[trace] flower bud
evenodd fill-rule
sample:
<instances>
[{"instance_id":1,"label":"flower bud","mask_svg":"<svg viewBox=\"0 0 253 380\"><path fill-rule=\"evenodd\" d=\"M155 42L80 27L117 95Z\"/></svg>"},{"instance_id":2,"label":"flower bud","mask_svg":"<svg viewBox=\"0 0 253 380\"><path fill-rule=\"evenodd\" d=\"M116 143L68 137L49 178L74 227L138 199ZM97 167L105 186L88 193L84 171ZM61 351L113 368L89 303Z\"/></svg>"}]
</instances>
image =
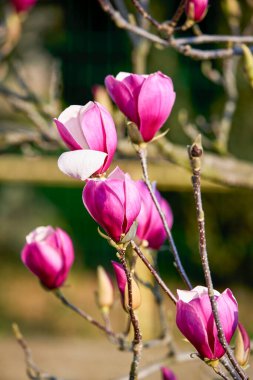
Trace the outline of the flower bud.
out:
<instances>
[{"instance_id":1,"label":"flower bud","mask_svg":"<svg viewBox=\"0 0 253 380\"><path fill-rule=\"evenodd\" d=\"M188 0L186 3L185 11L188 19L196 22L200 22L205 16L207 12L208 6L208 0Z\"/></svg>"},{"instance_id":2,"label":"flower bud","mask_svg":"<svg viewBox=\"0 0 253 380\"><path fill-rule=\"evenodd\" d=\"M109 276L102 266L98 266L97 271L98 288L97 295L97 301L100 308L104 310L108 310L113 305L114 297L113 287L112 282Z\"/></svg>"},{"instance_id":3,"label":"flower bud","mask_svg":"<svg viewBox=\"0 0 253 380\"><path fill-rule=\"evenodd\" d=\"M182 333L193 345L203 359L216 360L220 358L224 355L225 351L219 341L217 330L211 307L210 301L207 288L202 286L198 286L189 291L178 290L178 300L176 306L176 322L179 329ZM238 305L230 289L227 289L221 294L215 290L215 295L221 323L227 342L230 343L238 323Z\"/></svg>"},{"instance_id":4,"label":"flower bud","mask_svg":"<svg viewBox=\"0 0 253 380\"><path fill-rule=\"evenodd\" d=\"M115 78L111 75L107 76L105 80L105 84L112 99L131 122L135 123L139 130L143 140L145 142L152 140L155 134L163 125L169 116L171 112L175 99L175 94L171 78L168 77L160 72L148 75L140 75L120 72Z\"/></svg>"},{"instance_id":5,"label":"flower bud","mask_svg":"<svg viewBox=\"0 0 253 380\"><path fill-rule=\"evenodd\" d=\"M37 1L38 0L11 0L11 2L14 7L18 13L21 12L25 12L29 10L30 8L34 6Z\"/></svg>"},{"instance_id":6,"label":"flower bud","mask_svg":"<svg viewBox=\"0 0 253 380\"><path fill-rule=\"evenodd\" d=\"M148 242L149 247L156 250L160 249L166 238L166 232L163 225L161 218L153 201L150 194L148 189L144 181L141 180L136 182L136 184L140 192L141 198L141 210L137 218L138 226L136 235L140 240L144 240ZM163 198L159 192L155 188L155 194L161 207L161 208L165 215L169 228L171 228L173 223L173 216L172 211L167 201Z\"/></svg>"},{"instance_id":7,"label":"flower bud","mask_svg":"<svg viewBox=\"0 0 253 380\"><path fill-rule=\"evenodd\" d=\"M238 323L236 338L235 343L235 352L234 350L235 357L240 366L244 368L247 367L248 361L249 363L250 351L250 340L246 330L245 329L241 323Z\"/></svg>"},{"instance_id":8,"label":"flower bud","mask_svg":"<svg viewBox=\"0 0 253 380\"><path fill-rule=\"evenodd\" d=\"M112 261L112 263L116 278L118 287L120 292L121 300L122 305L125 311L128 312L129 307L128 286L127 279L123 266L119 263ZM132 309L134 310L138 308L141 304L141 296L139 288L135 280L132 277Z\"/></svg>"},{"instance_id":9,"label":"flower bud","mask_svg":"<svg viewBox=\"0 0 253 380\"><path fill-rule=\"evenodd\" d=\"M38 227L25 237L27 242L24 247L21 254L21 258L26 267L39 278L42 284L49 289L54 289L60 287L66 279L74 259L74 252L72 242L69 236L62 229L58 228L55 229L50 226L43 227Z\"/></svg>"},{"instance_id":10,"label":"flower bud","mask_svg":"<svg viewBox=\"0 0 253 380\"><path fill-rule=\"evenodd\" d=\"M169 369L165 367L161 367L162 376L162 380L177 380L177 379L174 373Z\"/></svg>"},{"instance_id":11,"label":"flower bud","mask_svg":"<svg viewBox=\"0 0 253 380\"><path fill-rule=\"evenodd\" d=\"M140 211L141 205L141 201L138 189L135 183L128 174L126 174L117 167L106 179L89 179L83 191L83 202L87 210L93 218L106 232L111 239L118 243L124 238L132 226Z\"/></svg>"},{"instance_id":12,"label":"flower bud","mask_svg":"<svg viewBox=\"0 0 253 380\"><path fill-rule=\"evenodd\" d=\"M71 152L63 153L59 160L59 168L66 174L73 176L73 166L78 165L76 177L84 179L84 175L77 175L83 170L83 166L93 151L103 153L92 170L94 174L98 175L103 173L109 168L115 152L117 144L117 138L115 126L112 118L109 112L102 105L97 102L90 102L83 106L73 105L64 110L60 115L59 118L54 120L58 129L60 135L63 140L70 149L76 152ZM93 163L98 159L92 156L90 159ZM88 178L91 175L89 172Z\"/></svg>"}]
</instances>

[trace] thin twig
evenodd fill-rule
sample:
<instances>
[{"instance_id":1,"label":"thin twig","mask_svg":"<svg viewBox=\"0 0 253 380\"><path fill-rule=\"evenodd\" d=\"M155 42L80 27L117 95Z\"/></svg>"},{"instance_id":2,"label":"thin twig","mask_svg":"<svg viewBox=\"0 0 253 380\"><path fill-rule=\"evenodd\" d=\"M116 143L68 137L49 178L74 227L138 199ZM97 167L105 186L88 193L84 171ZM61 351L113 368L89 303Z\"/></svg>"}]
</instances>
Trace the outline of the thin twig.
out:
<instances>
[{"instance_id":1,"label":"thin twig","mask_svg":"<svg viewBox=\"0 0 253 380\"><path fill-rule=\"evenodd\" d=\"M30 348L24 338L17 324L13 324L12 326L15 337L17 341L21 347L24 353L26 366L26 372L29 379L34 380L61 380L56 377L42 372L35 363L32 357L32 353Z\"/></svg>"},{"instance_id":2,"label":"thin twig","mask_svg":"<svg viewBox=\"0 0 253 380\"><path fill-rule=\"evenodd\" d=\"M133 309L133 304L132 281L132 276L131 272L128 268L126 261L125 254L125 250L120 250L119 248L118 252L120 260L125 272L127 278L128 292L128 310L131 320L132 325L134 330L133 349L133 358L132 362L129 376L129 380L138 380L138 369L140 361L142 348L142 337L139 325L138 319Z\"/></svg>"},{"instance_id":3,"label":"thin twig","mask_svg":"<svg viewBox=\"0 0 253 380\"><path fill-rule=\"evenodd\" d=\"M199 136L192 146L188 148L188 152L193 174L192 179L193 188L194 192L194 197L197 214L198 227L199 237L199 250L206 284L214 318L217 329L219 341L226 352L230 361L234 368L236 372L240 375L241 379L246 380L248 378L242 369L237 362L235 358L232 350L227 342L220 319L216 300L213 285L209 264L206 244L205 223L204 211L202 206L201 185L200 169L201 167L201 157L203 153L203 149L201 143L201 137Z\"/></svg>"},{"instance_id":4,"label":"thin twig","mask_svg":"<svg viewBox=\"0 0 253 380\"><path fill-rule=\"evenodd\" d=\"M133 4L139 13L146 19L154 26L158 29L159 29L160 25L160 23L151 16L145 9L142 5L139 0L131 0Z\"/></svg>"},{"instance_id":5,"label":"thin twig","mask_svg":"<svg viewBox=\"0 0 253 380\"><path fill-rule=\"evenodd\" d=\"M78 307L73 304L65 297L60 289L56 289L54 293L59 300L66 306L72 310L77 314L100 330L104 332L109 337L113 339L116 343L120 344L120 340L119 336L106 326L102 325L91 316Z\"/></svg>"},{"instance_id":6,"label":"thin twig","mask_svg":"<svg viewBox=\"0 0 253 380\"><path fill-rule=\"evenodd\" d=\"M177 300L173 293L170 290L164 282L160 277L153 266L152 266L148 260L143 254L140 249L135 243L136 242L132 241L131 242L132 247L137 254L154 277L159 285L169 297L175 305L177 301Z\"/></svg>"},{"instance_id":7,"label":"thin twig","mask_svg":"<svg viewBox=\"0 0 253 380\"><path fill-rule=\"evenodd\" d=\"M170 47L179 52L179 53L194 59L206 60L228 58L235 55L242 55L243 53L242 49L239 45L243 43L253 44L253 36L226 36L212 35L214 36L205 35L183 38L170 38L164 39L156 35L145 30L141 27L132 24L127 20L114 8L109 0L97 0L102 8L111 18L118 27L129 31L147 39L164 47ZM198 44L202 44L205 43L231 43L236 44L236 46L225 48L207 50L195 49L191 47L191 45ZM164 23L160 23L160 29L162 30L165 28ZM249 50L253 51L253 46L249 46Z\"/></svg>"},{"instance_id":8,"label":"thin twig","mask_svg":"<svg viewBox=\"0 0 253 380\"><path fill-rule=\"evenodd\" d=\"M151 197L155 205L163 223L167 236L172 254L173 254L175 266L182 279L188 288L191 289L192 287L191 283L184 269L179 256L173 237L168 225L166 218L164 214L156 197L153 189L149 179L147 165L147 152L146 148L137 148L137 152L140 158L142 169L144 180L148 188Z\"/></svg>"}]
</instances>

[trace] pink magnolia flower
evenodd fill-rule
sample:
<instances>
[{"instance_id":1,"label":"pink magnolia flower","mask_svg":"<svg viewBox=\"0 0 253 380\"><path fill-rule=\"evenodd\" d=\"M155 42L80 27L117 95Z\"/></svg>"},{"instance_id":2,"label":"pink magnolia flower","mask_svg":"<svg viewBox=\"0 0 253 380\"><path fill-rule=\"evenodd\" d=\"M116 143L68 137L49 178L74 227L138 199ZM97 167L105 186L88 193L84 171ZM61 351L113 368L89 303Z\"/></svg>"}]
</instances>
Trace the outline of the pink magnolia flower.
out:
<instances>
[{"instance_id":1,"label":"pink magnolia flower","mask_svg":"<svg viewBox=\"0 0 253 380\"><path fill-rule=\"evenodd\" d=\"M136 235L141 240L147 240L149 247L156 250L160 248L164 242L166 238L166 234L161 218L151 197L148 189L144 181L141 180L136 182L136 184L140 192L141 198L141 210L139 214L137 219L138 225ZM167 222L170 229L171 229L173 222L173 216L172 211L168 203L161 195L158 190L154 190L156 195L159 203L166 217Z\"/></svg>"},{"instance_id":2,"label":"pink magnolia flower","mask_svg":"<svg viewBox=\"0 0 253 380\"><path fill-rule=\"evenodd\" d=\"M42 284L49 289L54 289L60 287L65 281L74 259L74 252L72 242L68 234L59 228L54 229L52 226L42 226L38 227L26 236L26 243L21 254L21 258L26 267L39 278Z\"/></svg>"},{"instance_id":3,"label":"pink magnolia flower","mask_svg":"<svg viewBox=\"0 0 253 380\"><path fill-rule=\"evenodd\" d=\"M93 174L102 174L109 168L115 152L117 144L117 136L115 126L112 118L110 114L102 105L97 102L90 102L83 106L73 105L64 110L57 119L54 120L58 129L60 136L66 144L72 151L63 153L60 157L58 163L60 170L69 175L84 180Z\"/></svg>"},{"instance_id":4,"label":"pink magnolia flower","mask_svg":"<svg viewBox=\"0 0 253 380\"><path fill-rule=\"evenodd\" d=\"M176 322L179 329L182 333L192 344L196 349L202 358L207 358L211 360L218 359L224 355L225 351L219 341L216 327L212 311L207 288L202 286L198 286L189 291L178 290L178 299L176 307ZM238 305L230 289L226 289L222 294L216 291L215 292L219 315L226 339L229 344L238 324Z\"/></svg>"},{"instance_id":5,"label":"pink magnolia flower","mask_svg":"<svg viewBox=\"0 0 253 380\"><path fill-rule=\"evenodd\" d=\"M165 367L161 367L162 377L163 380L177 380L177 379L174 373L169 369Z\"/></svg>"},{"instance_id":6,"label":"pink magnolia flower","mask_svg":"<svg viewBox=\"0 0 253 380\"><path fill-rule=\"evenodd\" d=\"M202 20L205 16L207 12L208 6L208 0L188 0L186 4L185 11L188 18L196 22L198 22Z\"/></svg>"},{"instance_id":7,"label":"pink magnolia flower","mask_svg":"<svg viewBox=\"0 0 253 380\"><path fill-rule=\"evenodd\" d=\"M112 261L112 263L116 278L118 287L120 292L121 300L122 305L125 311L128 311L129 298L128 297L128 289L127 278L123 267L122 264ZM132 306L133 310L137 309L141 304L141 296L139 288L137 284L133 278L132 281Z\"/></svg>"},{"instance_id":8,"label":"pink magnolia flower","mask_svg":"<svg viewBox=\"0 0 253 380\"><path fill-rule=\"evenodd\" d=\"M151 141L155 134L163 125L170 114L175 100L175 92L174 92L172 80L161 72L157 72L149 75L140 75L120 72L115 78L111 75L107 76L105 80L105 84L110 95L113 100L128 119L136 124L144 141L146 142Z\"/></svg>"},{"instance_id":9,"label":"pink magnolia flower","mask_svg":"<svg viewBox=\"0 0 253 380\"><path fill-rule=\"evenodd\" d=\"M238 360L239 365L243 367L243 368L247 367L249 361L250 355L250 339L248 334L246 330L242 324L238 323L237 329L237 333L235 343L235 351L234 351L237 362Z\"/></svg>"},{"instance_id":10,"label":"pink magnolia flower","mask_svg":"<svg viewBox=\"0 0 253 380\"><path fill-rule=\"evenodd\" d=\"M38 0L11 0L12 5L14 6L17 12L23 12L27 11L32 7L34 6L37 1Z\"/></svg>"},{"instance_id":11,"label":"pink magnolia flower","mask_svg":"<svg viewBox=\"0 0 253 380\"><path fill-rule=\"evenodd\" d=\"M127 234L139 214L141 206L141 202L138 189L135 183L128 174L126 174L117 167L108 177L107 179L89 179L83 191L83 201L86 208L93 218L106 232L115 242L119 242L125 234Z\"/></svg>"}]
</instances>

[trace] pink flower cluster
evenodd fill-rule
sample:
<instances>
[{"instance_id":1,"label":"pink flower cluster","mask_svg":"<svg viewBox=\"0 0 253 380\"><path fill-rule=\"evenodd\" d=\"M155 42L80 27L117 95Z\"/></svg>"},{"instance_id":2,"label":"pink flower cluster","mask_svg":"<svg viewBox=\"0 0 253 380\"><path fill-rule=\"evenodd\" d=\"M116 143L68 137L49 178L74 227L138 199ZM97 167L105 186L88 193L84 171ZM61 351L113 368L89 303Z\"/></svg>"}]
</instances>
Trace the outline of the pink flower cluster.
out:
<instances>
[{"instance_id":1,"label":"pink flower cluster","mask_svg":"<svg viewBox=\"0 0 253 380\"><path fill-rule=\"evenodd\" d=\"M117 136L114 122L109 112L99 102L90 102L84 106L72 105L62 112L55 123L62 139L70 150L60 156L58 164L61 171L73 177L86 181L83 193L83 203L89 214L103 229L111 240L117 244L125 244L137 236L138 245L142 244L152 249L158 250L167 238L163 224L146 185L143 181L133 181L128 174L116 167L107 177L106 172L110 167L117 145ZM128 119L136 125L142 138L141 144L151 141L170 114L175 100L175 94L171 79L159 72L149 75L141 75L121 73L115 78L111 76L106 77L106 85L111 97ZM68 235L61 228L38 227L28 235L22 253L22 261L40 280L43 285L49 289L55 289L62 285L66 279L74 259L73 245ZM198 286L189 291L178 290L178 294L176 322L179 329L193 345L202 359L216 360L222 357L225 351L219 340L208 294L206 287ZM219 315L226 339L229 344L238 324L238 308L237 303L231 291L227 289L222 294L215 292ZM113 262L113 266L124 309L128 312L128 293L126 272L121 264ZM236 351L242 365L246 365L249 353L249 339L244 328L239 324L238 348ZM169 205L156 189L153 189L170 228L173 223L173 215ZM133 308L140 306L140 293L137 284L133 284ZM162 373L163 379L176 379L175 374L163 366ZM101 295L100 306L110 307L112 296L109 301ZM197 1L192 0L196 14L196 19L201 16Z\"/></svg>"}]
</instances>

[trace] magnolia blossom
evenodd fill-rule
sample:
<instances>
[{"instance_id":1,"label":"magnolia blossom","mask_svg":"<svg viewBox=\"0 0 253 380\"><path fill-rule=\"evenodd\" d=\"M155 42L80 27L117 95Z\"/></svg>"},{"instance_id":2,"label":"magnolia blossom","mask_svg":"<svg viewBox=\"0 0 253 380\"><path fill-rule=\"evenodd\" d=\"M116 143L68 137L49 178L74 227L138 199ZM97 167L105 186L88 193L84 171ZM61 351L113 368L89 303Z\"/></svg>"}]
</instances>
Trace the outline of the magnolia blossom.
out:
<instances>
[{"instance_id":1,"label":"magnolia blossom","mask_svg":"<svg viewBox=\"0 0 253 380\"><path fill-rule=\"evenodd\" d=\"M94 174L98 175L103 173L109 168L115 152L117 144L117 136L115 126L112 118L109 112L102 105L97 102L90 102L83 106L73 105L64 110L57 119L54 120L58 129L60 136L66 144L72 151L63 153L58 160L58 165L61 171L75 178L84 180Z\"/></svg>"},{"instance_id":2,"label":"magnolia blossom","mask_svg":"<svg viewBox=\"0 0 253 380\"><path fill-rule=\"evenodd\" d=\"M54 229L52 226L42 226L38 227L26 236L26 243L21 254L21 258L26 267L39 278L42 284L49 289L54 289L60 287L66 279L74 259L74 252L72 242L68 234L59 228Z\"/></svg>"},{"instance_id":3,"label":"magnolia blossom","mask_svg":"<svg viewBox=\"0 0 253 380\"><path fill-rule=\"evenodd\" d=\"M187 17L192 20L196 22L198 22L202 20L205 16L207 12L208 6L208 0L188 0L186 3L185 10Z\"/></svg>"},{"instance_id":4,"label":"magnolia blossom","mask_svg":"<svg viewBox=\"0 0 253 380\"><path fill-rule=\"evenodd\" d=\"M112 99L129 120L136 124L144 142L151 141L155 134L163 125L169 116L171 112L175 99L175 94L172 81L169 77L160 72L148 75L140 75L120 72L115 78L111 75L107 76L105 80L105 84Z\"/></svg>"},{"instance_id":5,"label":"magnolia blossom","mask_svg":"<svg viewBox=\"0 0 253 380\"><path fill-rule=\"evenodd\" d=\"M114 241L117 242L121 241L129 231L136 219L140 211L141 205L141 201L138 189L135 183L128 174L126 174L117 167L107 178L97 179L89 179L83 191L83 202L86 208L95 221L99 224Z\"/></svg>"},{"instance_id":6,"label":"magnolia blossom","mask_svg":"<svg viewBox=\"0 0 253 380\"><path fill-rule=\"evenodd\" d=\"M32 7L34 6L37 1L38 0L10 0L12 4L15 8L17 12L23 12L27 11Z\"/></svg>"},{"instance_id":7,"label":"magnolia blossom","mask_svg":"<svg viewBox=\"0 0 253 380\"><path fill-rule=\"evenodd\" d=\"M215 360L218 359L224 355L225 351L219 341L215 321L213 316L207 288L202 286L198 286L189 291L178 290L178 299L176 307L176 322L179 329L182 333L192 344L196 349L202 358L207 358L211 360ZM222 327L227 341L229 344L234 333L238 323L238 305L230 289L227 289L221 294L215 290L215 294L217 305Z\"/></svg>"},{"instance_id":8,"label":"magnolia blossom","mask_svg":"<svg viewBox=\"0 0 253 380\"><path fill-rule=\"evenodd\" d=\"M162 245L166 238L166 234L161 218L153 201L150 194L148 189L144 181L141 180L136 182L136 184L140 192L141 198L141 210L139 215L137 219L138 225L136 235L140 240L144 240L148 242L148 246L153 249L159 249ZM173 216L172 211L168 203L161 195L158 190L155 190L155 194L161 207L161 208L165 215L169 228L171 229L173 222Z\"/></svg>"},{"instance_id":9,"label":"magnolia blossom","mask_svg":"<svg viewBox=\"0 0 253 380\"><path fill-rule=\"evenodd\" d=\"M128 311L129 303L127 278L123 267L122 264L112 261L112 263L116 278L121 298L121 302L123 307L125 311ZM132 281L132 309L134 310L138 308L141 304L141 296L139 288L137 284L133 278Z\"/></svg>"},{"instance_id":10,"label":"magnolia blossom","mask_svg":"<svg viewBox=\"0 0 253 380\"><path fill-rule=\"evenodd\" d=\"M175 375L169 368L165 367L161 367L162 376L162 380L177 380L176 376Z\"/></svg>"}]
</instances>

